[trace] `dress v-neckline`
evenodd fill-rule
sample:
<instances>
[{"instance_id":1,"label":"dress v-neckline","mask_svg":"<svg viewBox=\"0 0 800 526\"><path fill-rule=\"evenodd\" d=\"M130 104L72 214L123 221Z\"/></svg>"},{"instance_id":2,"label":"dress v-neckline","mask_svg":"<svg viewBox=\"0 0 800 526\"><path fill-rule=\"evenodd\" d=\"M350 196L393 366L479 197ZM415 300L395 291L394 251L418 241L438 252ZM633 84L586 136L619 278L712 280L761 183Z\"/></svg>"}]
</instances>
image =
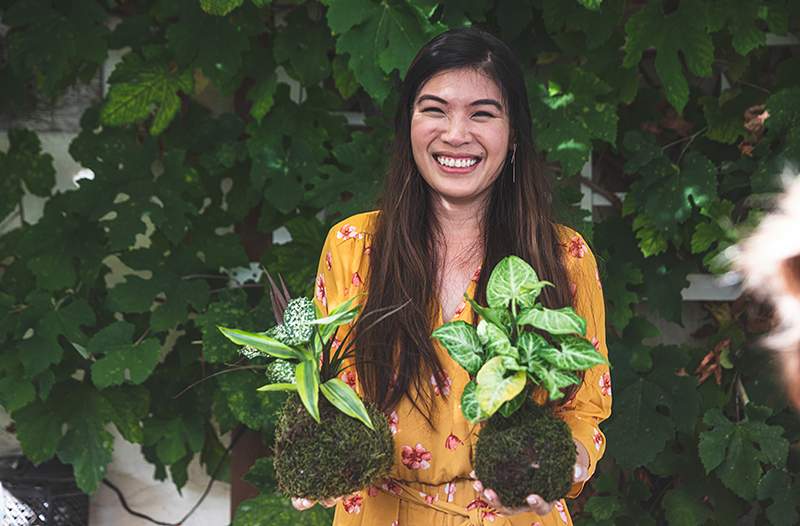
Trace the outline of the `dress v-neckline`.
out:
<instances>
[{"instance_id":1,"label":"dress v-neckline","mask_svg":"<svg viewBox=\"0 0 800 526\"><path fill-rule=\"evenodd\" d=\"M459 313L458 310L448 322L444 322L443 317L443 308L440 301L437 310L437 318L435 327L439 327L445 323L461 320L468 309L471 313L471 305L465 300L463 298L465 294L471 298L474 298L474 288L476 284L476 280L470 279L466 289L461 296L462 300L465 304L464 308Z\"/></svg>"}]
</instances>

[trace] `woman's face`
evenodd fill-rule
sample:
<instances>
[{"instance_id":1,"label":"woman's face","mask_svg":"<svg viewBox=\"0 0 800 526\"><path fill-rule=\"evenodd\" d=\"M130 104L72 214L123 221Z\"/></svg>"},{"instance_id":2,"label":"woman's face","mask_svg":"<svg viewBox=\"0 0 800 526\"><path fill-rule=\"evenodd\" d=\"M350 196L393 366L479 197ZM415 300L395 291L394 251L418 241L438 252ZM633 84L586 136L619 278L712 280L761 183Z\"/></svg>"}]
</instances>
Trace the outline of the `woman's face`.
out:
<instances>
[{"instance_id":1,"label":"woman's face","mask_svg":"<svg viewBox=\"0 0 800 526\"><path fill-rule=\"evenodd\" d=\"M510 122L499 86L483 73L470 69L458 69L441 72L432 77L421 86L413 107L410 129L411 142L414 160L421 175L436 194L452 203L467 203L482 197L501 172L509 150Z\"/></svg>"}]
</instances>

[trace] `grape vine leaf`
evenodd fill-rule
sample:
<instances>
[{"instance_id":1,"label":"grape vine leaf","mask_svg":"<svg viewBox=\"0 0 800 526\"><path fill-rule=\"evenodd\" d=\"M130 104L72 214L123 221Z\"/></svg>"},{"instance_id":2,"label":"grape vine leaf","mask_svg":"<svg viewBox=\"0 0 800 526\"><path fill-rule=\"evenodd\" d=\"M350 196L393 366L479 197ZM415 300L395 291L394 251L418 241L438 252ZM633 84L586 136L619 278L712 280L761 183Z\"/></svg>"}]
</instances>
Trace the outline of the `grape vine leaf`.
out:
<instances>
[{"instance_id":1,"label":"grape vine leaf","mask_svg":"<svg viewBox=\"0 0 800 526\"><path fill-rule=\"evenodd\" d=\"M164 131L180 109L179 92L191 93L193 89L193 78L190 70L172 71L169 65L159 62L147 63L134 53L128 53L116 68L109 79L111 85L107 100L101 112L102 122L107 125L116 126L129 124L141 121L149 117L155 107L155 114L150 126L150 133L157 136Z\"/></svg>"},{"instance_id":2,"label":"grape vine leaf","mask_svg":"<svg viewBox=\"0 0 800 526\"><path fill-rule=\"evenodd\" d=\"M346 53L350 56L349 67L370 96L380 103L389 95L391 84L386 75L396 70L403 76L414 55L436 33L444 30L443 26L431 24L426 17L406 3L394 2L377 3L371 0L340 0L335 2L328 0L327 22L337 39L336 49L340 53Z\"/></svg>"},{"instance_id":3,"label":"grape vine leaf","mask_svg":"<svg viewBox=\"0 0 800 526\"><path fill-rule=\"evenodd\" d=\"M101 389L114 385L119 385L128 380L136 385L145 381L152 372L159 360L161 346L157 338L149 338L139 342L132 342L134 329L133 325L124 321L118 321L104 328L93 336L87 345L87 351L98 359L91 366L92 382Z\"/></svg>"},{"instance_id":4,"label":"grape vine leaf","mask_svg":"<svg viewBox=\"0 0 800 526\"><path fill-rule=\"evenodd\" d=\"M797 523L799 517L798 510L798 502L800 502L800 486L792 482L792 475L784 469L770 469L759 482L757 490L758 500L773 500L766 510L766 515L772 525L777 526L790 526Z\"/></svg>"},{"instance_id":5,"label":"grape vine leaf","mask_svg":"<svg viewBox=\"0 0 800 526\"><path fill-rule=\"evenodd\" d=\"M200 5L203 11L212 15L223 16L227 15L235 9L242 5L244 0L200 0Z\"/></svg>"},{"instance_id":6,"label":"grape vine leaf","mask_svg":"<svg viewBox=\"0 0 800 526\"><path fill-rule=\"evenodd\" d=\"M277 524L291 524L295 526L329 526L333 519L333 510L324 508L320 506L315 506L311 509L301 512L296 510L292 507L289 499L282 495L274 493L265 493L253 498L243 501L236 510L232 526L273 526Z\"/></svg>"},{"instance_id":7,"label":"grape vine leaf","mask_svg":"<svg viewBox=\"0 0 800 526\"><path fill-rule=\"evenodd\" d=\"M751 500L756 497L758 484L764 472L762 463L782 468L785 464L790 443L783 437L784 427L766 424L762 418L749 417L737 423L732 422L717 408L708 409L702 420L710 428L700 434L699 448L700 458L707 473L716 472L725 486L744 499Z\"/></svg>"},{"instance_id":8,"label":"grape vine leaf","mask_svg":"<svg viewBox=\"0 0 800 526\"><path fill-rule=\"evenodd\" d=\"M682 1L675 11L665 15L661 2L648 2L646 6L629 18L625 26L626 35L624 67L631 68L638 64L644 51L649 48L656 48L655 69L662 83L667 99L678 112L682 113L689 99L689 86L683 72L680 52L689 70L698 76L709 77L712 73L711 65L714 59L714 46L711 36L707 30L708 18L706 3L696 0Z\"/></svg>"}]
</instances>

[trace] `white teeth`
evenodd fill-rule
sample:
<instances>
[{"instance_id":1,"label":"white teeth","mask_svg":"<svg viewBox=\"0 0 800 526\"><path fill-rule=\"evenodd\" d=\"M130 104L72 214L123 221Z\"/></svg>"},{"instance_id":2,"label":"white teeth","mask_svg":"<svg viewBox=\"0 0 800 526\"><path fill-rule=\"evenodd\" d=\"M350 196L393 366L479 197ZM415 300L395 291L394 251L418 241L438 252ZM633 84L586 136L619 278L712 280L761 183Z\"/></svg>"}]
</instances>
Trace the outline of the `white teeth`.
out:
<instances>
[{"instance_id":1,"label":"white teeth","mask_svg":"<svg viewBox=\"0 0 800 526\"><path fill-rule=\"evenodd\" d=\"M443 156L435 156L435 158L439 164L442 164L443 166L460 168L473 166L480 160L476 158L461 158L457 159Z\"/></svg>"}]
</instances>

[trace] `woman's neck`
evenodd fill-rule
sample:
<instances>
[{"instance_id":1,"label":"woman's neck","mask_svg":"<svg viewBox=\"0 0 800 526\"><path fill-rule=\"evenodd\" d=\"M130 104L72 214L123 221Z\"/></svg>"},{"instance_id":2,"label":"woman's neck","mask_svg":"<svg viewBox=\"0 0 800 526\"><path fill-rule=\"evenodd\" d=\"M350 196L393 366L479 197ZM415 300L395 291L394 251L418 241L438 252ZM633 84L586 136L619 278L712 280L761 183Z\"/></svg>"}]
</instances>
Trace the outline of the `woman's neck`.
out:
<instances>
[{"instance_id":1,"label":"woman's neck","mask_svg":"<svg viewBox=\"0 0 800 526\"><path fill-rule=\"evenodd\" d=\"M432 199L432 211L439 226L442 238L440 242L444 245L442 249L442 256L447 260L471 260L479 254L475 253L481 248L481 225L485 208L485 200L476 200L461 203L450 201L440 197Z\"/></svg>"}]
</instances>

